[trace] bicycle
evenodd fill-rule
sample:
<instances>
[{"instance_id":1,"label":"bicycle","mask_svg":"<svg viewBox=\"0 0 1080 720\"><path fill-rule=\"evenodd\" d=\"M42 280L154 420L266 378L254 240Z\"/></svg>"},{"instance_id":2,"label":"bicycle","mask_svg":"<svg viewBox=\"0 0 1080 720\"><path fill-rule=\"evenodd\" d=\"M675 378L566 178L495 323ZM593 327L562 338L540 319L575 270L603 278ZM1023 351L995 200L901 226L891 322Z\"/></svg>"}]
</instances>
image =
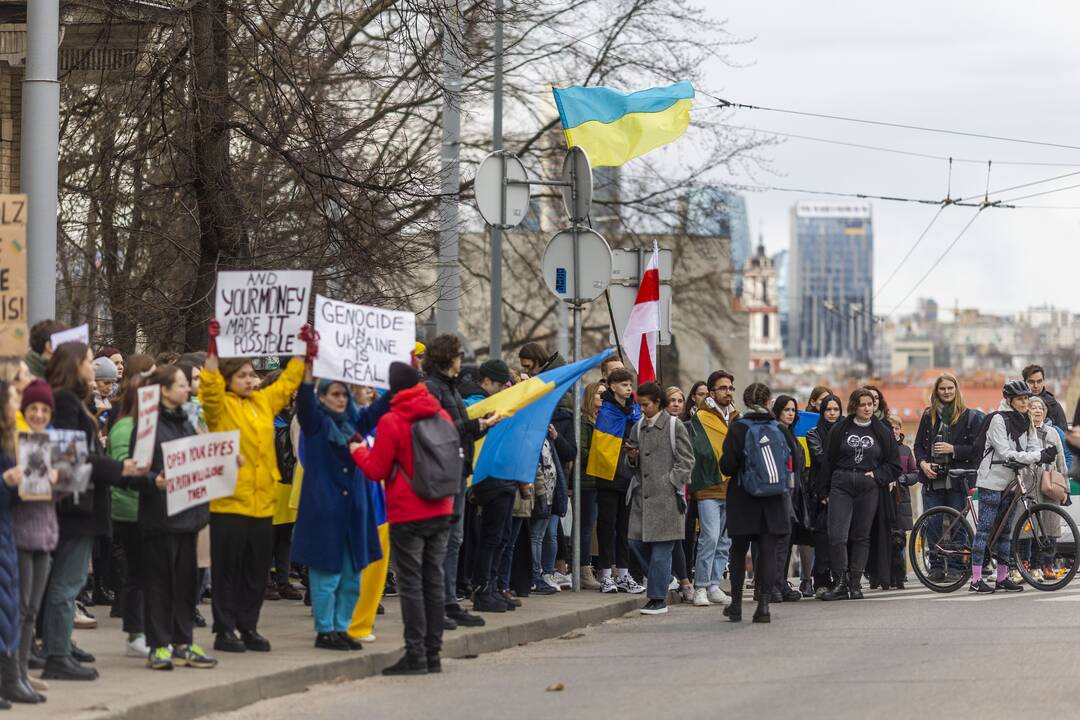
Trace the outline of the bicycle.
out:
<instances>
[{"instance_id":1,"label":"bicycle","mask_svg":"<svg viewBox=\"0 0 1080 720\"><path fill-rule=\"evenodd\" d=\"M1009 519L1019 512L1012 526L1012 564L1028 584L1041 591L1059 590L1069 584L1077 572L1076 545L1080 538L1075 522L1060 506L1046 503L1036 503L1029 495L1032 488L1024 483L1025 474L1019 471L1030 466L1008 462L1018 473L1005 490L1012 498L1006 511L999 516L992 529L987 544L988 551L995 546ZM949 593L961 588L971 577L971 555L975 532L969 518L976 524L978 518L971 491L967 492L963 512L942 505L923 512L914 524L909 543L909 554L914 572L921 583L934 592ZM1058 547L1052 515L1073 533L1072 554L1067 555ZM977 470L948 470L949 478L968 487L977 475ZM1021 540L1031 540L1032 557L1051 557L1050 563L1034 563L1020 557ZM1045 574L1043 567L1052 571Z\"/></svg>"}]
</instances>

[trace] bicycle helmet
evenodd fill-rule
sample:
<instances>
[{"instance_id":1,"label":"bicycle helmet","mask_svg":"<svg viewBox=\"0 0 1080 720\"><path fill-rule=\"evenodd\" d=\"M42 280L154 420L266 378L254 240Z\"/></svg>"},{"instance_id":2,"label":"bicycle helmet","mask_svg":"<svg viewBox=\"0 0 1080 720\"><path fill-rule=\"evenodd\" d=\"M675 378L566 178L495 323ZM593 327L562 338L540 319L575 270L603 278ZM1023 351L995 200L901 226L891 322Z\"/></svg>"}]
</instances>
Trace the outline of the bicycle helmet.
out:
<instances>
[{"instance_id":1,"label":"bicycle helmet","mask_svg":"<svg viewBox=\"0 0 1080 720\"><path fill-rule=\"evenodd\" d=\"M1013 380L1005 383L1003 390L1003 398L1010 399L1020 397L1030 397L1032 392L1028 384L1022 380Z\"/></svg>"}]
</instances>

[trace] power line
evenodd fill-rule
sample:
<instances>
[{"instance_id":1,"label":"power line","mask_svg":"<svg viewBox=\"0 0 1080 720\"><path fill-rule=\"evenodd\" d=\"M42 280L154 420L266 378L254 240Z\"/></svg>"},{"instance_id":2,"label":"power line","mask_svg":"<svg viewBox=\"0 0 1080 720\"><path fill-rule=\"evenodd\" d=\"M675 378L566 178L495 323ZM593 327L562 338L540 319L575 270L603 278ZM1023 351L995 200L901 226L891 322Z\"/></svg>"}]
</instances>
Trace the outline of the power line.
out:
<instances>
[{"instance_id":1,"label":"power line","mask_svg":"<svg viewBox=\"0 0 1080 720\"><path fill-rule=\"evenodd\" d=\"M955 238L945 249L941 254L922 276L886 317L886 319L890 319L896 312L912 295L938 266L955 246L980 215L984 208L979 208Z\"/></svg>"},{"instance_id":2,"label":"power line","mask_svg":"<svg viewBox=\"0 0 1080 720\"><path fill-rule=\"evenodd\" d=\"M875 300L890 282L894 279L902 267L911 256L927 235L942 213L946 206L942 204L912 246L895 267L892 272L880 286L873 296Z\"/></svg>"},{"instance_id":3,"label":"power line","mask_svg":"<svg viewBox=\"0 0 1080 720\"><path fill-rule=\"evenodd\" d=\"M1075 184L1073 185L1067 186L1060 188L1039 192L1017 197L1005 202L1011 202L1015 200L1021 200L1048 195L1059 192L1080 188L1080 184Z\"/></svg>"}]
</instances>

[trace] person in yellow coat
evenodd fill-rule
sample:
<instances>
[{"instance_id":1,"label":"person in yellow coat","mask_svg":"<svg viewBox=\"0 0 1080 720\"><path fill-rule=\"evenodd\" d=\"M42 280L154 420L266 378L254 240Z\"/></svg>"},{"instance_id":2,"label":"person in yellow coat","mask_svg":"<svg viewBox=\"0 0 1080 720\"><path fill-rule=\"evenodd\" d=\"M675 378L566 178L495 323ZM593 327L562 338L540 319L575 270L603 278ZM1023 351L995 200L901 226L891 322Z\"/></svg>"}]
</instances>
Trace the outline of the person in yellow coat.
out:
<instances>
[{"instance_id":1,"label":"person in yellow coat","mask_svg":"<svg viewBox=\"0 0 1080 720\"><path fill-rule=\"evenodd\" d=\"M241 464L234 495L210 501L211 565L214 648L221 652L270 651L270 642L258 633L257 627L270 567L273 543L273 520L280 477L275 450L274 417L294 396L303 378L305 368L303 358L293 358L277 382L258 390L258 377L251 362L241 358L218 359L215 340L220 328L213 320L210 327L211 342L200 382L199 397L208 429L212 432L239 430Z\"/></svg>"},{"instance_id":2,"label":"person in yellow coat","mask_svg":"<svg viewBox=\"0 0 1080 720\"><path fill-rule=\"evenodd\" d=\"M361 642L373 642L376 638L373 630L379 606L383 597L389 568L390 550L389 524L387 518L385 492L381 481L369 481L369 487L371 504L375 512L382 555L381 559L367 565L361 572L360 592L348 631L350 637Z\"/></svg>"}]
</instances>

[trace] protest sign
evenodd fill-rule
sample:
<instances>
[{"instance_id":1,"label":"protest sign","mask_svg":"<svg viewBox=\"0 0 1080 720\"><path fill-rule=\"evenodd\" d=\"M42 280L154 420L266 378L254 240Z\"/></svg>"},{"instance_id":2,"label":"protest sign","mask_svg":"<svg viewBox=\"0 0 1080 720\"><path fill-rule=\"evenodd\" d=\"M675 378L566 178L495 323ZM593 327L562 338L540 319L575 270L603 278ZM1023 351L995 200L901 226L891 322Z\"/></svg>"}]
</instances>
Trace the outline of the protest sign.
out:
<instances>
[{"instance_id":1,"label":"protest sign","mask_svg":"<svg viewBox=\"0 0 1080 720\"><path fill-rule=\"evenodd\" d=\"M138 388L138 413L135 445L132 454L137 466L141 468L149 466L153 459L153 453L160 406L160 385L155 384Z\"/></svg>"},{"instance_id":2,"label":"protest sign","mask_svg":"<svg viewBox=\"0 0 1080 720\"><path fill-rule=\"evenodd\" d=\"M162 444L168 515L172 516L187 509L234 493L238 474L239 430L195 435Z\"/></svg>"},{"instance_id":3,"label":"protest sign","mask_svg":"<svg viewBox=\"0 0 1080 720\"><path fill-rule=\"evenodd\" d=\"M19 487L19 496L24 501L47 500L52 499L51 460L49 444L49 437L47 433L37 433L21 432L18 436L18 448L19 464L22 470L22 480Z\"/></svg>"},{"instance_id":4,"label":"protest sign","mask_svg":"<svg viewBox=\"0 0 1080 720\"><path fill-rule=\"evenodd\" d=\"M26 241L26 209L27 195L0 194L0 357L22 356L26 351L28 344L28 334L26 308L27 278Z\"/></svg>"},{"instance_id":5,"label":"protest sign","mask_svg":"<svg viewBox=\"0 0 1080 720\"><path fill-rule=\"evenodd\" d=\"M89 456L86 433L80 430L60 429L49 429L47 432L49 443L51 467L59 473L55 489L59 492L82 493L88 491L92 467L88 460Z\"/></svg>"},{"instance_id":6,"label":"protest sign","mask_svg":"<svg viewBox=\"0 0 1080 720\"><path fill-rule=\"evenodd\" d=\"M230 271L218 273L215 295L215 317L222 327L217 342L218 355L222 358L282 355L292 356L305 354L306 345L296 337L307 319L310 301L311 271Z\"/></svg>"},{"instance_id":7,"label":"protest sign","mask_svg":"<svg viewBox=\"0 0 1080 720\"><path fill-rule=\"evenodd\" d=\"M87 323L73 328L52 334L50 338L53 350L65 343L70 342L80 342L89 346L89 332Z\"/></svg>"},{"instance_id":8,"label":"protest sign","mask_svg":"<svg viewBox=\"0 0 1080 720\"><path fill-rule=\"evenodd\" d=\"M394 361L409 363L415 346L416 323L415 314L347 303L316 295L315 328L320 335L319 352L312 370L317 377L387 389L389 364Z\"/></svg>"}]
</instances>

